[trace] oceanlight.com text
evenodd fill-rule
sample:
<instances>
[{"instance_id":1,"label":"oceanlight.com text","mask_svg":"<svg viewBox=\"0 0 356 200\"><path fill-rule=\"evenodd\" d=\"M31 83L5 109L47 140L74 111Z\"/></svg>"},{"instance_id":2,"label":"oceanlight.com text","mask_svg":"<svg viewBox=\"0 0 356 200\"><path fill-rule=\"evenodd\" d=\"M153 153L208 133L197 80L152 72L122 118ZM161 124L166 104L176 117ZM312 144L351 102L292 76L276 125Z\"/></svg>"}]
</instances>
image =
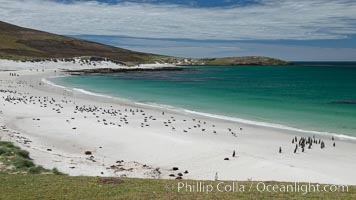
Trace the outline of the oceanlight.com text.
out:
<instances>
[{"instance_id":1,"label":"oceanlight.com text","mask_svg":"<svg viewBox=\"0 0 356 200\"><path fill-rule=\"evenodd\" d=\"M195 182L179 182L172 185L166 185L167 189L179 192L198 193L226 192L250 192L273 193L299 193L303 194L314 193L345 193L349 192L349 185L320 184L308 183L301 183L297 182L291 183L282 183L260 182L253 182L249 183L243 182L231 182L223 181L215 183L200 181Z\"/></svg>"}]
</instances>

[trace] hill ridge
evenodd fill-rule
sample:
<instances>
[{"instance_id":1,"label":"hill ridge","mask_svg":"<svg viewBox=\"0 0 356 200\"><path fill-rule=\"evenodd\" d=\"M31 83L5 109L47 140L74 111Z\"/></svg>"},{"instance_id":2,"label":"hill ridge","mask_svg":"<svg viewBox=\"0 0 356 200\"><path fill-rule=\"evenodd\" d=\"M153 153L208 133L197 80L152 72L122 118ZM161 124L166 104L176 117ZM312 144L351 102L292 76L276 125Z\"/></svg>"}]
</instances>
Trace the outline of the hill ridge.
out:
<instances>
[{"instance_id":1,"label":"hill ridge","mask_svg":"<svg viewBox=\"0 0 356 200\"><path fill-rule=\"evenodd\" d=\"M156 63L167 63L179 65L284 65L289 64L288 62L272 58L256 56L217 58L206 58L198 59L159 55L150 53L144 53L107 45L91 41L69 37L28 28L26 28L0 21L0 58L14 60L29 60L65 58L84 57L99 57L104 59L108 59L113 62L128 65L132 65Z\"/></svg>"}]
</instances>

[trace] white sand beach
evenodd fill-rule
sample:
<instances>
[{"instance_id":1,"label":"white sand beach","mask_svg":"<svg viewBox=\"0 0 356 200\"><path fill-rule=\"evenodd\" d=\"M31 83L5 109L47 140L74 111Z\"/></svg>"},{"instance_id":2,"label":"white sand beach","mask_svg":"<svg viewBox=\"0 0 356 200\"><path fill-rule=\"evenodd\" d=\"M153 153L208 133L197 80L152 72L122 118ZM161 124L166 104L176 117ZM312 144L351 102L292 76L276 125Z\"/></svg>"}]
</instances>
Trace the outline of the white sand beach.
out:
<instances>
[{"instance_id":1,"label":"white sand beach","mask_svg":"<svg viewBox=\"0 0 356 200\"><path fill-rule=\"evenodd\" d=\"M218 180L295 181L341 184L356 184L356 145L354 141L335 137L335 141L329 136L315 135L315 143L310 150L307 146L304 153L300 148L294 153L296 144L292 144L293 137L313 137L314 135L300 132L240 123L160 108L156 108L121 99L95 96L68 88L57 87L43 82L44 78L63 75L58 68L72 68L70 64L63 66L53 63L33 64L25 70L29 63L1 62L0 69L13 69L16 64L18 71L0 71L0 136L2 140L13 141L22 148L29 151L34 162L46 168L57 168L61 171L70 175L111 176L175 179L180 172L183 179L214 180L217 174ZM319 139L325 142L325 149L320 149ZM9 74L15 72L15 77ZM231 156L235 150L236 156ZM51 65L56 67L42 67ZM282 153L278 153L281 146ZM172 170L175 166L179 170Z\"/></svg>"}]
</instances>

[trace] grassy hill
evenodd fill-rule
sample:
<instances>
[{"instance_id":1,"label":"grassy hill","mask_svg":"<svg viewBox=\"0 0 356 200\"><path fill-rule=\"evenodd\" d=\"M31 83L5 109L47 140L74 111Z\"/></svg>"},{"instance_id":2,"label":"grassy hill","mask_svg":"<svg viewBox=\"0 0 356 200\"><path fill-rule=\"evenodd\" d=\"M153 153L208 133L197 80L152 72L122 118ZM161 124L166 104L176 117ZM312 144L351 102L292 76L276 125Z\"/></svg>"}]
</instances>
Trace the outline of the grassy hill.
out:
<instances>
[{"instance_id":1,"label":"grassy hill","mask_svg":"<svg viewBox=\"0 0 356 200\"><path fill-rule=\"evenodd\" d=\"M152 63L158 62L161 63L170 63L182 65L286 65L288 62L276 59L264 57L242 57L220 58L196 59L167 56L138 52L84 40L58 35L36 30L21 27L0 21L0 58L7 59L24 60L62 58L85 57L92 56L106 58L111 60L129 65Z\"/></svg>"},{"instance_id":2,"label":"grassy hill","mask_svg":"<svg viewBox=\"0 0 356 200\"><path fill-rule=\"evenodd\" d=\"M132 62L143 63L151 61L160 56L156 55L132 51L120 48L105 45L93 42L63 36L40 31L24 28L6 23L0 21L0 57L10 59L20 59L43 58L69 58L83 56L98 56L107 58L112 60L124 62Z\"/></svg>"}]
</instances>

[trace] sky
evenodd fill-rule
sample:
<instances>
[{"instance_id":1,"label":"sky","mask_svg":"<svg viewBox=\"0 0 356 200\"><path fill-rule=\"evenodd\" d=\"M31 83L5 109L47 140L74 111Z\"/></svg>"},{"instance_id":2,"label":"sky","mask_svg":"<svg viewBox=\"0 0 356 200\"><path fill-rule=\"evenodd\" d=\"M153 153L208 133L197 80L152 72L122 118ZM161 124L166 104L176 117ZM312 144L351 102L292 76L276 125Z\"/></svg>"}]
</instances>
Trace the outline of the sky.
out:
<instances>
[{"instance_id":1,"label":"sky","mask_svg":"<svg viewBox=\"0 0 356 200\"><path fill-rule=\"evenodd\" d=\"M0 20L22 26L64 35L86 39L133 50L167 55L188 57L265 56L273 57L291 61L356 61L356 1L352 0L89 0L0 0Z\"/></svg>"}]
</instances>

